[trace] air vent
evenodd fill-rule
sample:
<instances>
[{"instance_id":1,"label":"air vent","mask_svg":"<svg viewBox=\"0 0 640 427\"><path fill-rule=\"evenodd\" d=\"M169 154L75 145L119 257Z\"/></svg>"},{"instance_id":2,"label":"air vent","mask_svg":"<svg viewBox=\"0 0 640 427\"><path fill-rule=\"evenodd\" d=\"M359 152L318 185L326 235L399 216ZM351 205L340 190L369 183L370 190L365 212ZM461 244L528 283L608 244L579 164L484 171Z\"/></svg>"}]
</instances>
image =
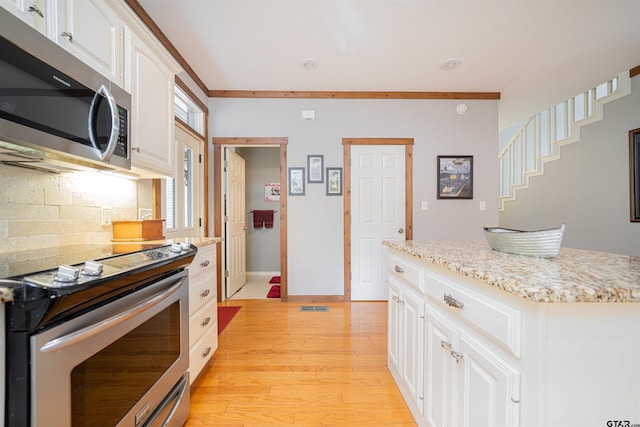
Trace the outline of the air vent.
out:
<instances>
[{"instance_id":1,"label":"air vent","mask_svg":"<svg viewBox=\"0 0 640 427\"><path fill-rule=\"evenodd\" d=\"M300 309L301 312L328 312L328 306L301 306Z\"/></svg>"}]
</instances>

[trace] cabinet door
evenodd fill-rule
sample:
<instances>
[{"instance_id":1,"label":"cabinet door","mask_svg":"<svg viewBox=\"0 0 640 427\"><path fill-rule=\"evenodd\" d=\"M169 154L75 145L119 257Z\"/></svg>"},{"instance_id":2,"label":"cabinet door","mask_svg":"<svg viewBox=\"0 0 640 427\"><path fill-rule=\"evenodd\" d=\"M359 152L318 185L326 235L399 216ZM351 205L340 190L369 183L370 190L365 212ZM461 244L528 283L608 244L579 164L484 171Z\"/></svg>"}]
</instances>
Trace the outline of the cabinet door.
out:
<instances>
[{"instance_id":1,"label":"cabinet door","mask_svg":"<svg viewBox=\"0 0 640 427\"><path fill-rule=\"evenodd\" d=\"M122 24L117 14L102 0L62 0L55 3L57 8L56 13L57 18L56 22L55 33L51 35L54 40L75 56L120 86L122 86Z\"/></svg>"},{"instance_id":2,"label":"cabinet door","mask_svg":"<svg viewBox=\"0 0 640 427\"><path fill-rule=\"evenodd\" d=\"M458 384L459 392L458 417L460 426L477 426L488 427L497 426L512 427L519 426L520 374L496 354L487 349L463 334L461 334L458 349L463 355L459 362L461 366Z\"/></svg>"},{"instance_id":3,"label":"cabinet door","mask_svg":"<svg viewBox=\"0 0 640 427\"><path fill-rule=\"evenodd\" d=\"M426 339L425 371L426 419L429 426L436 427L445 427L453 425L453 417L452 404L454 400L454 383L453 379L455 363L451 352L457 345L456 328L429 306L427 310L425 333Z\"/></svg>"},{"instance_id":4,"label":"cabinet door","mask_svg":"<svg viewBox=\"0 0 640 427\"><path fill-rule=\"evenodd\" d=\"M46 9L45 0L32 0L28 1L22 0L0 0L0 7L4 8L46 36L46 25L49 11Z\"/></svg>"},{"instance_id":5,"label":"cabinet door","mask_svg":"<svg viewBox=\"0 0 640 427\"><path fill-rule=\"evenodd\" d=\"M176 144L174 138L174 76L171 71L145 42L133 32L126 28L125 33L126 59L125 74L129 78L125 83L125 89L132 94L131 131L131 148L132 164L134 171L140 173L145 177L170 177L174 175L176 154L175 150Z\"/></svg>"},{"instance_id":6,"label":"cabinet door","mask_svg":"<svg viewBox=\"0 0 640 427\"><path fill-rule=\"evenodd\" d=\"M401 313L399 301L400 301L400 288L390 280L388 284L389 286L388 313L388 361L389 367L394 369L397 372L399 372L399 364L401 347Z\"/></svg>"},{"instance_id":7,"label":"cabinet door","mask_svg":"<svg viewBox=\"0 0 640 427\"><path fill-rule=\"evenodd\" d=\"M424 340L424 327L425 315L424 298L405 287L400 296L400 305L402 312L403 321L402 334L402 345L403 349L400 366L402 379L406 386L411 398L414 402L418 409L420 414L423 414L424 404L423 380Z\"/></svg>"}]
</instances>

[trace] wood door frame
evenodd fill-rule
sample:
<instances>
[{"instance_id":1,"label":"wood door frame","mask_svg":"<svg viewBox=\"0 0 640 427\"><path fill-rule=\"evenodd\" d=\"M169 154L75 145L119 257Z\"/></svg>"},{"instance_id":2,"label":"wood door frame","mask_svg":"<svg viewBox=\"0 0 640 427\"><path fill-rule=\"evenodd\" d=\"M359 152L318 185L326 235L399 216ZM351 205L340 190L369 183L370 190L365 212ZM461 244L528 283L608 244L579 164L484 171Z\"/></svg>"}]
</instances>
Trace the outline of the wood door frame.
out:
<instances>
[{"instance_id":1,"label":"wood door frame","mask_svg":"<svg viewBox=\"0 0 640 427\"><path fill-rule=\"evenodd\" d=\"M413 215L412 211L413 203L412 197L413 191L413 170L412 166L414 138L342 138L343 152L344 178L344 197L343 206L344 228L344 301L351 301L351 147L355 145L405 145L405 236L406 240L413 240Z\"/></svg>"},{"instance_id":2,"label":"wood door frame","mask_svg":"<svg viewBox=\"0 0 640 427\"><path fill-rule=\"evenodd\" d=\"M287 259L287 172L286 150L288 142L288 137L256 137L246 138L224 137L215 137L211 139L214 147L214 163L213 168L214 172L214 236L222 236L222 186L224 169L222 165L223 157L223 148L237 146L256 146L260 147L279 146L280 176L280 202L279 206L280 222L280 263L281 285L281 301L286 302L288 298L287 276L288 278ZM222 274L223 270L222 261L222 243L219 243L216 255L216 266L218 301L222 301Z\"/></svg>"}]
</instances>

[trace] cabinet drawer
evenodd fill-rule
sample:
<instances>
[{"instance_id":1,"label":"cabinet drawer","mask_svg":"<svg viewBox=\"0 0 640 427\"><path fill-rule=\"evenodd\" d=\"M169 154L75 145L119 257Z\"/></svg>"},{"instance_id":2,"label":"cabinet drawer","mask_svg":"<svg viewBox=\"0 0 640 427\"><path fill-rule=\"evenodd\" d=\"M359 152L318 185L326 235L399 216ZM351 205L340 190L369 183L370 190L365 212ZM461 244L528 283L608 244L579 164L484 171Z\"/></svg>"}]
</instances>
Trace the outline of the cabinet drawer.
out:
<instances>
[{"instance_id":1,"label":"cabinet drawer","mask_svg":"<svg viewBox=\"0 0 640 427\"><path fill-rule=\"evenodd\" d=\"M190 280L194 280L202 276L207 275L215 276L216 272L215 266L216 264L216 258L215 245L208 247L200 248L194 259L188 268L189 272Z\"/></svg>"},{"instance_id":2,"label":"cabinet drawer","mask_svg":"<svg viewBox=\"0 0 640 427\"><path fill-rule=\"evenodd\" d=\"M211 301L190 317L189 324L189 342L191 346L217 322L217 301Z\"/></svg>"},{"instance_id":3,"label":"cabinet drawer","mask_svg":"<svg viewBox=\"0 0 640 427\"><path fill-rule=\"evenodd\" d=\"M216 286L216 282L214 276L209 278L206 278L192 282L190 277L189 302L189 312L190 316L204 306L208 302L212 300L217 300L216 295L217 291Z\"/></svg>"},{"instance_id":4,"label":"cabinet drawer","mask_svg":"<svg viewBox=\"0 0 640 427\"><path fill-rule=\"evenodd\" d=\"M398 278L403 280L424 294L425 290L425 271L423 267L394 254L392 252L389 256L388 268L390 276Z\"/></svg>"},{"instance_id":5,"label":"cabinet drawer","mask_svg":"<svg viewBox=\"0 0 640 427\"><path fill-rule=\"evenodd\" d=\"M192 384L206 364L212 357L218 346L217 322L215 322L207 333L190 349L189 360L190 383Z\"/></svg>"},{"instance_id":6,"label":"cabinet drawer","mask_svg":"<svg viewBox=\"0 0 640 427\"><path fill-rule=\"evenodd\" d=\"M442 276L429 272L426 281L427 296L451 313L463 319L473 327L483 331L491 338L504 346L517 357L521 356L522 329L521 324L522 312L519 310Z\"/></svg>"}]
</instances>

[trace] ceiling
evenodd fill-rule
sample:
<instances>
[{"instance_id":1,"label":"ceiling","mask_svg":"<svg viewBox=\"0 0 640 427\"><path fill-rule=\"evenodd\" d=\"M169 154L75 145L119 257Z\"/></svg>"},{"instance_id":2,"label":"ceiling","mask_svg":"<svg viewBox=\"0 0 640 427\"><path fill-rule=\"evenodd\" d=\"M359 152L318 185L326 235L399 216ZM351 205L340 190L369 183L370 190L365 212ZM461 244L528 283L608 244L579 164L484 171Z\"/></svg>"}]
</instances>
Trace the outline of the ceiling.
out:
<instances>
[{"instance_id":1,"label":"ceiling","mask_svg":"<svg viewBox=\"0 0 640 427\"><path fill-rule=\"evenodd\" d=\"M138 0L209 90L429 92L500 92L499 113L501 129L640 64L640 0L634 0L234 0ZM440 66L450 58L460 59L460 67L444 71ZM318 61L317 70L307 70L300 65L308 57Z\"/></svg>"}]
</instances>

